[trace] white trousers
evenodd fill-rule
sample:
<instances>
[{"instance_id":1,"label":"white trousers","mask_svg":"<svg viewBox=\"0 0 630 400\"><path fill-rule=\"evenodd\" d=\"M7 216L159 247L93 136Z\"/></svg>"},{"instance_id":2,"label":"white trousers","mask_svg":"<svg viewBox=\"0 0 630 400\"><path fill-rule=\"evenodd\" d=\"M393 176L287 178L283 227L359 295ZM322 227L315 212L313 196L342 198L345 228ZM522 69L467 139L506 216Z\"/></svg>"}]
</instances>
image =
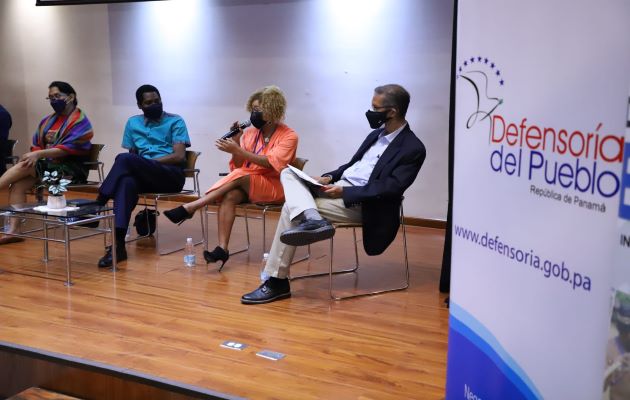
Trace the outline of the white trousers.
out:
<instances>
[{"instance_id":1,"label":"white trousers","mask_svg":"<svg viewBox=\"0 0 630 400\"><path fill-rule=\"evenodd\" d=\"M304 211L311 208L317 209L322 216L331 222L361 222L361 206L346 208L342 198L334 199L322 197L314 197L309 188L299 177L288 168L284 168L280 176L284 191L286 200L282 210L264 271L267 275L282 279L288 277L290 265L294 256L296 247L287 245L280 241L280 235L286 230L294 227L301 221L292 221ZM341 181L335 184L343 186L350 185Z\"/></svg>"}]
</instances>

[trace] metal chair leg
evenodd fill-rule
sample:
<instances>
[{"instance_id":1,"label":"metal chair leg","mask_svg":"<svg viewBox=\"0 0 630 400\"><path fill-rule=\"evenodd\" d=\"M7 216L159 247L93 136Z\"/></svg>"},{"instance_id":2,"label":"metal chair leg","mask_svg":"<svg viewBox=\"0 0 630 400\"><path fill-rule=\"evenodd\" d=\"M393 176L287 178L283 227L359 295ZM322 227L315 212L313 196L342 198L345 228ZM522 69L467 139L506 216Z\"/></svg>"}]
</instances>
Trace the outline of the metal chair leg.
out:
<instances>
[{"instance_id":1,"label":"metal chair leg","mask_svg":"<svg viewBox=\"0 0 630 400\"><path fill-rule=\"evenodd\" d=\"M268 207L264 207L262 211L262 246L263 256L267 254L266 245L266 213L268 209Z\"/></svg>"},{"instance_id":2,"label":"metal chair leg","mask_svg":"<svg viewBox=\"0 0 630 400\"><path fill-rule=\"evenodd\" d=\"M246 246L243 248L239 250L232 252L230 252L230 255L233 255L245 252L249 250L250 246L250 240L249 227L248 220L247 207L243 207L244 214L245 215L240 218L244 218L246 234Z\"/></svg>"},{"instance_id":3,"label":"metal chair leg","mask_svg":"<svg viewBox=\"0 0 630 400\"><path fill-rule=\"evenodd\" d=\"M160 248L159 231L159 223L158 218L159 220L158 211L158 202L159 198L155 196L154 201L154 207L156 215L155 228L155 246L158 252L158 254L163 255L168 253L162 253L161 246ZM146 216L147 220L147 227L149 227L149 236L150 234L149 215L147 212Z\"/></svg>"},{"instance_id":4,"label":"metal chair leg","mask_svg":"<svg viewBox=\"0 0 630 400\"><path fill-rule=\"evenodd\" d=\"M154 199L155 203L156 221L155 237L156 239L156 248L160 255L166 255L171 254L184 249L185 248L184 244L171 249L163 250L160 245L159 226L160 226L159 221L159 200L164 197L169 197L167 196L156 196ZM203 221L202 223L202 240L194 242L193 244L196 245L204 243L204 237Z\"/></svg>"},{"instance_id":5,"label":"metal chair leg","mask_svg":"<svg viewBox=\"0 0 630 400\"><path fill-rule=\"evenodd\" d=\"M71 264L70 259L71 261L70 237L68 225L64 223L64 243L65 247L66 265L66 279L65 286L69 287L73 285L71 278ZM113 257L116 256L115 252L115 248L113 248Z\"/></svg>"},{"instance_id":6,"label":"metal chair leg","mask_svg":"<svg viewBox=\"0 0 630 400\"><path fill-rule=\"evenodd\" d=\"M109 218L105 219L109 228L110 239L112 246L112 271L115 272L117 271L117 260L115 256L116 247L115 226L115 214L111 211ZM107 234L105 232L103 235L105 243L107 239Z\"/></svg>"},{"instance_id":7,"label":"metal chair leg","mask_svg":"<svg viewBox=\"0 0 630 400\"><path fill-rule=\"evenodd\" d=\"M109 227L109 229L113 229L113 225L111 223L110 218L106 218L103 223L107 226L105 227ZM105 249L107 246L107 235L105 234L103 234L103 245ZM107 214L110 214L112 212L107 212ZM112 231L113 233L113 230Z\"/></svg>"},{"instance_id":8,"label":"metal chair leg","mask_svg":"<svg viewBox=\"0 0 630 400\"><path fill-rule=\"evenodd\" d=\"M330 254L330 270L331 270L333 275L343 274L355 272L358 270L359 266L358 252L356 234L356 230L357 229L353 228L353 232L355 255L355 265L351 268L343 269L335 271L332 271L332 252ZM289 276L289 280L294 280L306 278L319 277L328 275L332 273L329 271L320 273L306 274L295 276ZM291 263L292 265L305 260L310 257L310 244L308 247L308 252L306 256ZM332 249L334 237L330 239L331 243L330 245L331 249Z\"/></svg>"},{"instance_id":9,"label":"metal chair leg","mask_svg":"<svg viewBox=\"0 0 630 400\"><path fill-rule=\"evenodd\" d=\"M247 244L247 249L249 249L250 245L250 239L249 224L249 220L247 210L247 206L246 208L245 206L244 211L245 217L244 215L245 223L246 234Z\"/></svg>"},{"instance_id":10,"label":"metal chair leg","mask_svg":"<svg viewBox=\"0 0 630 400\"><path fill-rule=\"evenodd\" d=\"M244 252L248 251L250 247L250 240L248 220L247 207L243 207L244 212L244 216L235 215L238 217L244 218L246 234L246 246L243 248L233 252L230 252L230 256L238 254ZM217 215L218 219L218 212L212 211L208 211L207 205L205 210L206 216L206 232L207 232L205 240L205 249L209 251L209 236L208 219L208 215L211 214Z\"/></svg>"},{"instance_id":11,"label":"metal chair leg","mask_svg":"<svg viewBox=\"0 0 630 400\"><path fill-rule=\"evenodd\" d=\"M294 259L291 263L290 265L294 265L303 261L310 259L310 255L311 249L310 245L311 244L307 245L307 254L302 257L298 259ZM299 276L295 278L296 279L299 279ZM289 276L289 279L294 279L294 278L290 278Z\"/></svg>"},{"instance_id":12,"label":"metal chair leg","mask_svg":"<svg viewBox=\"0 0 630 400\"><path fill-rule=\"evenodd\" d=\"M204 214L205 214L203 210L198 210L200 219L200 224L202 235L202 240L204 247L205 250L207 250L207 233L206 235L207 224L204 223Z\"/></svg>"},{"instance_id":13,"label":"metal chair leg","mask_svg":"<svg viewBox=\"0 0 630 400\"><path fill-rule=\"evenodd\" d=\"M356 234L356 228L353 228L353 236L355 255L355 270L358 269L359 265L358 250Z\"/></svg>"},{"instance_id":14,"label":"metal chair leg","mask_svg":"<svg viewBox=\"0 0 630 400\"><path fill-rule=\"evenodd\" d=\"M405 269L405 281L403 286L369 292L346 296L335 296L333 293L333 284L332 280L333 270L332 256L333 252L332 237L330 248L331 253L329 277L329 294L331 299L336 301L379 294L390 292L406 290L409 286L409 267L407 253L406 231L405 226L403 209L401 203L400 212L400 219L402 227L403 237L403 249Z\"/></svg>"},{"instance_id":15,"label":"metal chair leg","mask_svg":"<svg viewBox=\"0 0 630 400\"><path fill-rule=\"evenodd\" d=\"M208 251L209 234L208 219L209 210L208 212L208 206L206 205L203 210L203 212L202 223L205 224L205 229L203 230L204 234L203 241L204 239L204 250Z\"/></svg>"},{"instance_id":16,"label":"metal chair leg","mask_svg":"<svg viewBox=\"0 0 630 400\"><path fill-rule=\"evenodd\" d=\"M48 238L48 231L47 216L43 218L43 223L44 243L44 256L43 261L48 263L49 259L49 255Z\"/></svg>"},{"instance_id":17,"label":"metal chair leg","mask_svg":"<svg viewBox=\"0 0 630 400\"><path fill-rule=\"evenodd\" d=\"M265 261L269 253L266 246L266 214L270 207L264 207L262 211L262 217L263 236L262 240L263 258ZM304 256L296 260L293 260L290 265L293 265L302 261L304 261L310 258L310 244L307 247L307 254Z\"/></svg>"}]
</instances>

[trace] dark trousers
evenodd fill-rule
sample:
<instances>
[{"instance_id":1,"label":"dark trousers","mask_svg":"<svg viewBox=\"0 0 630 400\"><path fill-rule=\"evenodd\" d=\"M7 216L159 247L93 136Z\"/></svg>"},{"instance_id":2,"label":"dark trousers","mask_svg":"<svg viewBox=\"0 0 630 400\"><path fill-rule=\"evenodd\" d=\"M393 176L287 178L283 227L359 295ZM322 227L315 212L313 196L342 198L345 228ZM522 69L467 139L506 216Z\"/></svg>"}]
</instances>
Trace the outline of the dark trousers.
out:
<instances>
[{"instance_id":1,"label":"dark trousers","mask_svg":"<svg viewBox=\"0 0 630 400\"><path fill-rule=\"evenodd\" d=\"M8 162L8 156L9 156L8 152L6 139L0 137L0 175L4 174L7 170L6 166Z\"/></svg>"},{"instance_id":2,"label":"dark trousers","mask_svg":"<svg viewBox=\"0 0 630 400\"><path fill-rule=\"evenodd\" d=\"M128 153L122 153L117 156L110 171L100 187L99 192L102 197L114 200L115 228L127 230L133 209L138 204L139 194L151 192L160 193L170 193L182 191L185 181L185 176L180 166L162 164L156 161L144 158L136 154Z\"/></svg>"}]
</instances>

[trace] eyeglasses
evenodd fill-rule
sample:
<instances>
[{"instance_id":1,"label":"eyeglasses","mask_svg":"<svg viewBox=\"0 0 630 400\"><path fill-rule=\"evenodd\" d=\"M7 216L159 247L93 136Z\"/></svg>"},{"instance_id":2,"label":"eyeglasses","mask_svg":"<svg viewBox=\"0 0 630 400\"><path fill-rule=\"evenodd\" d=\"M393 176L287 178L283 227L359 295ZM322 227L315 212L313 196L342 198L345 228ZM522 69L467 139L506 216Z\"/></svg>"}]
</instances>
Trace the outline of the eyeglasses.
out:
<instances>
[{"instance_id":1,"label":"eyeglasses","mask_svg":"<svg viewBox=\"0 0 630 400\"><path fill-rule=\"evenodd\" d=\"M63 99L68 97L69 96L63 93L58 93L53 95L52 95L45 98L46 101L56 100Z\"/></svg>"}]
</instances>

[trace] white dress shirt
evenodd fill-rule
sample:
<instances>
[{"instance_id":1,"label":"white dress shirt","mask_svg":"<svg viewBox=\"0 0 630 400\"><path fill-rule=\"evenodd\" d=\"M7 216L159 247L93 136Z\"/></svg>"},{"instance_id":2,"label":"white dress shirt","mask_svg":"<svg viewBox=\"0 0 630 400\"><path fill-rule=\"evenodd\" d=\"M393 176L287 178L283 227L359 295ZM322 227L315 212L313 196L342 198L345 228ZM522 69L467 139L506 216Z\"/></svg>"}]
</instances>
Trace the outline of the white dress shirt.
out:
<instances>
[{"instance_id":1,"label":"white dress shirt","mask_svg":"<svg viewBox=\"0 0 630 400\"><path fill-rule=\"evenodd\" d=\"M347 181L354 186L362 186L366 185L373 170L380 157L388 146L407 125L407 122L399 128L388 135L384 129L380 134L377 140L364 154L361 159L345 170L341 178L343 180Z\"/></svg>"}]
</instances>

